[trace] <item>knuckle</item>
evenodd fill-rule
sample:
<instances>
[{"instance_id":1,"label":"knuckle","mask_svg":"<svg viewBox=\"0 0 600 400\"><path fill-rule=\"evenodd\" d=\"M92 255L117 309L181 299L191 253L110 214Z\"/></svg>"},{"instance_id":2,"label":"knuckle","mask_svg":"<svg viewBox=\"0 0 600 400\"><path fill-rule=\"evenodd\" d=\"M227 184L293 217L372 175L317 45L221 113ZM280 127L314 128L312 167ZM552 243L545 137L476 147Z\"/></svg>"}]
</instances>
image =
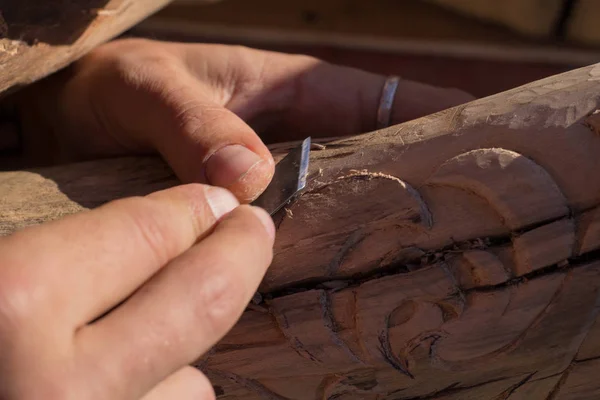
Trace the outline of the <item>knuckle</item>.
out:
<instances>
[{"instance_id":1,"label":"knuckle","mask_svg":"<svg viewBox=\"0 0 600 400\"><path fill-rule=\"evenodd\" d=\"M0 336L17 332L20 332L39 316L40 313L38 305L43 302L43 288L39 287L34 287L34 283L24 274L20 273L20 268L9 268L3 267L4 271L0 280ZM3 260L2 265L7 266L9 262Z\"/></svg>"},{"instance_id":2,"label":"knuckle","mask_svg":"<svg viewBox=\"0 0 600 400\"><path fill-rule=\"evenodd\" d=\"M0 379L0 398L39 399L46 398L67 400L81 398L75 395L71 379L68 374L63 374L55 368L55 364L50 365L46 361L50 359L55 360L64 356L62 342L50 344L45 336L49 330L55 330L48 317L53 318L47 302L41 299L43 288L34 286L33 282L24 275L6 273L10 268L6 268L8 259L3 258L0 262L3 266L3 272L0 278L0 346L6 350L3 355L3 362L14 367L6 370L4 374ZM36 365L34 369L25 369L32 363ZM27 375L27 381L22 380ZM44 330L39 329L44 326Z\"/></svg>"},{"instance_id":3,"label":"knuckle","mask_svg":"<svg viewBox=\"0 0 600 400\"><path fill-rule=\"evenodd\" d=\"M4 287L0 287L1 294L0 297L0 335L4 341L7 338L3 337L11 332L18 332L22 331L24 326L26 326L28 321L30 321L34 313L31 303L26 292L21 290L11 289L6 291Z\"/></svg>"},{"instance_id":4,"label":"knuckle","mask_svg":"<svg viewBox=\"0 0 600 400\"><path fill-rule=\"evenodd\" d=\"M207 329L211 333L215 336L220 336L230 329L238 318L245 305L245 297L246 288L242 281L241 277L237 277L232 273L234 269L230 268L221 260L219 263L220 270L205 280L200 292L201 299L197 304L198 308L195 313L199 320Z\"/></svg>"},{"instance_id":5,"label":"knuckle","mask_svg":"<svg viewBox=\"0 0 600 400\"><path fill-rule=\"evenodd\" d=\"M125 223L129 225L134 239L140 242L142 247L148 250L157 264L162 265L166 263L170 260L170 256L180 247L179 239L182 235L172 228L171 221L179 219L174 215L166 215L171 213L162 205L162 201L152 198L142 197L123 200L122 206L127 210L124 214L127 218Z\"/></svg>"},{"instance_id":6,"label":"knuckle","mask_svg":"<svg viewBox=\"0 0 600 400\"><path fill-rule=\"evenodd\" d=\"M171 91L168 95L169 98L180 97L172 102L176 105L177 113L176 119L178 125L181 129L180 133L194 137L199 136L199 132L205 130L207 126L213 125L215 121L219 121L224 117L229 115L229 112L223 108L208 104L196 98L192 98L186 99L187 96L178 90L175 92Z\"/></svg>"},{"instance_id":7,"label":"knuckle","mask_svg":"<svg viewBox=\"0 0 600 400\"><path fill-rule=\"evenodd\" d=\"M113 68L119 78L126 84L137 89L154 90L161 90L163 85L171 79L180 73L180 68L173 58L161 53L149 54L143 53L141 54L133 54L118 56L113 62Z\"/></svg>"},{"instance_id":8,"label":"knuckle","mask_svg":"<svg viewBox=\"0 0 600 400\"><path fill-rule=\"evenodd\" d=\"M138 89L155 89L159 83L167 82L181 72L182 64L165 45L150 42L145 39L128 39L106 44L91 52L83 61L89 62L91 66L116 79L126 85Z\"/></svg>"}]
</instances>

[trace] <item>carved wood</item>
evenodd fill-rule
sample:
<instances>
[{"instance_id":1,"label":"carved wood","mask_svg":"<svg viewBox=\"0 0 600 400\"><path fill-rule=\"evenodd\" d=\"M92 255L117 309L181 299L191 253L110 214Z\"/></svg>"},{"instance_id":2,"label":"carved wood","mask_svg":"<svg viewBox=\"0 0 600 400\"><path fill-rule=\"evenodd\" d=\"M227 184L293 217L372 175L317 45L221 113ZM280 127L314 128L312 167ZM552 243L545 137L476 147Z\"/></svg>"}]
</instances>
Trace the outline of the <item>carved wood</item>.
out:
<instances>
[{"instance_id":1,"label":"carved wood","mask_svg":"<svg viewBox=\"0 0 600 400\"><path fill-rule=\"evenodd\" d=\"M236 326L198 365L212 380L220 399L404 399L462 400L467 399L547 399L559 400L592 399L600 396L597 372L600 367L600 205L600 65L579 69L385 130L335 141L313 151L308 188L297 202L276 217L278 229L274 261L255 299ZM177 183L166 166L153 158L100 161L40 170L0 173L0 230L4 235L24 226L49 220L123 196L145 193Z\"/></svg>"},{"instance_id":2,"label":"carved wood","mask_svg":"<svg viewBox=\"0 0 600 400\"><path fill-rule=\"evenodd\" d=\"M22 86L44 77L67 65L98 45L116 36L167 4L172 0L43 0L3 0L0 4L0 93L12 88Z\"/></svg>"}]
</instances>

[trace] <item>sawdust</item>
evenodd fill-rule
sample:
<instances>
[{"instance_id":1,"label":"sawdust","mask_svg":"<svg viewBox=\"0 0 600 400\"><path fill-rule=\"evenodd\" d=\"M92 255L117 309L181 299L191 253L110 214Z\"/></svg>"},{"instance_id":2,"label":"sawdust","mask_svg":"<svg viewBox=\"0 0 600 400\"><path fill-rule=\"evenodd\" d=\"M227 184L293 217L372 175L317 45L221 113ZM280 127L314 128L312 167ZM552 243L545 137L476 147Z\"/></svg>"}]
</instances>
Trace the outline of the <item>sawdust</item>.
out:
<instances>
[{"instance_id":1,"label":"sawdust","mask_svg":"<svg viewBox=\"0 0 600 400\"><path fill-rule=\"evenodd\" d=\"M5 54L9 56L14 56L19 52L19 48L25 43L23 41L17 40L8 39L9 27L0 9L0 55Z\"/></svg>"},{"instance_id":2,"label":"sawdust","mask_svg":"<svg viewBox=\"0 0 600 400\"><path fill-rule=\"evenodd\" d=\"M23 42L15 40L4 39L0 39L0 54L4 53L10 56L14 56L14 55L18 54L19 50L23 43Z\"/></svg>"}]
</instances>

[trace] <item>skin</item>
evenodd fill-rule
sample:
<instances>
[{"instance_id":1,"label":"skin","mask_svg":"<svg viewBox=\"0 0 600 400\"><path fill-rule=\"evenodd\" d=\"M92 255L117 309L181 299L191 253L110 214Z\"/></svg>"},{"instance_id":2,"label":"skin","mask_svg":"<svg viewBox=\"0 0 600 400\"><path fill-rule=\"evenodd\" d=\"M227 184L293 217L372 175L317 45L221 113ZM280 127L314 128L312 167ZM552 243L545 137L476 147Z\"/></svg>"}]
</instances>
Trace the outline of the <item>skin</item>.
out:
<instances>
[{"instance_id":1,"label":"skin","mask_svg":"<svg viewBox=\"0 0 600 400\"><path fill-rule=\"evenodd\" d=\"M166 160L184 184L145 197L122 199L93 210L20 231L0 240L0 390L1 399L207 399L214 398L212 387L200 371L187 366L216 344L237 321L271 263L275 228L266 212L247 205L269 184L275 165L265 143L314 136L348 135L373 130L384 76L330 64L305 56L280 54L230 46L157 42L137 39L113 42L100 47L63 71L16 94L11 100L18 111L23 138L23 161L29 165L45 165L103 157L158 153ZM466 93L402 80L394 104L392 124L432 113L471 100Z\"/></svg>"}]
</instances>

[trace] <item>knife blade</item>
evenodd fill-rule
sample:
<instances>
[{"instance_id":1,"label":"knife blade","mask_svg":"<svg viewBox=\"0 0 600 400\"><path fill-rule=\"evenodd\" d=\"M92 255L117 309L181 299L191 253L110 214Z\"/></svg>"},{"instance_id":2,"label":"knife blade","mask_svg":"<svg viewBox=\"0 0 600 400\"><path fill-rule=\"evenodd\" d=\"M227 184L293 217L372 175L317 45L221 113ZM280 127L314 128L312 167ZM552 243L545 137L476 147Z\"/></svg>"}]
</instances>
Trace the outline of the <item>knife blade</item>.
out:
<instances>
[{"instance_id":1,"label":"knife blade","mask_svg":"<svg viewBox=\"0 0 600 400\"><path fill-rule=\"evenodd\" d=\"M251 205L262 207L272 216L286 205L294 200L301 191L305 188L308 170L311 142L311 138L309 137L303 141L301 145L291 150L275 167L275 172L270 184L265 190Z\"/></svg>"}]
</instances>

